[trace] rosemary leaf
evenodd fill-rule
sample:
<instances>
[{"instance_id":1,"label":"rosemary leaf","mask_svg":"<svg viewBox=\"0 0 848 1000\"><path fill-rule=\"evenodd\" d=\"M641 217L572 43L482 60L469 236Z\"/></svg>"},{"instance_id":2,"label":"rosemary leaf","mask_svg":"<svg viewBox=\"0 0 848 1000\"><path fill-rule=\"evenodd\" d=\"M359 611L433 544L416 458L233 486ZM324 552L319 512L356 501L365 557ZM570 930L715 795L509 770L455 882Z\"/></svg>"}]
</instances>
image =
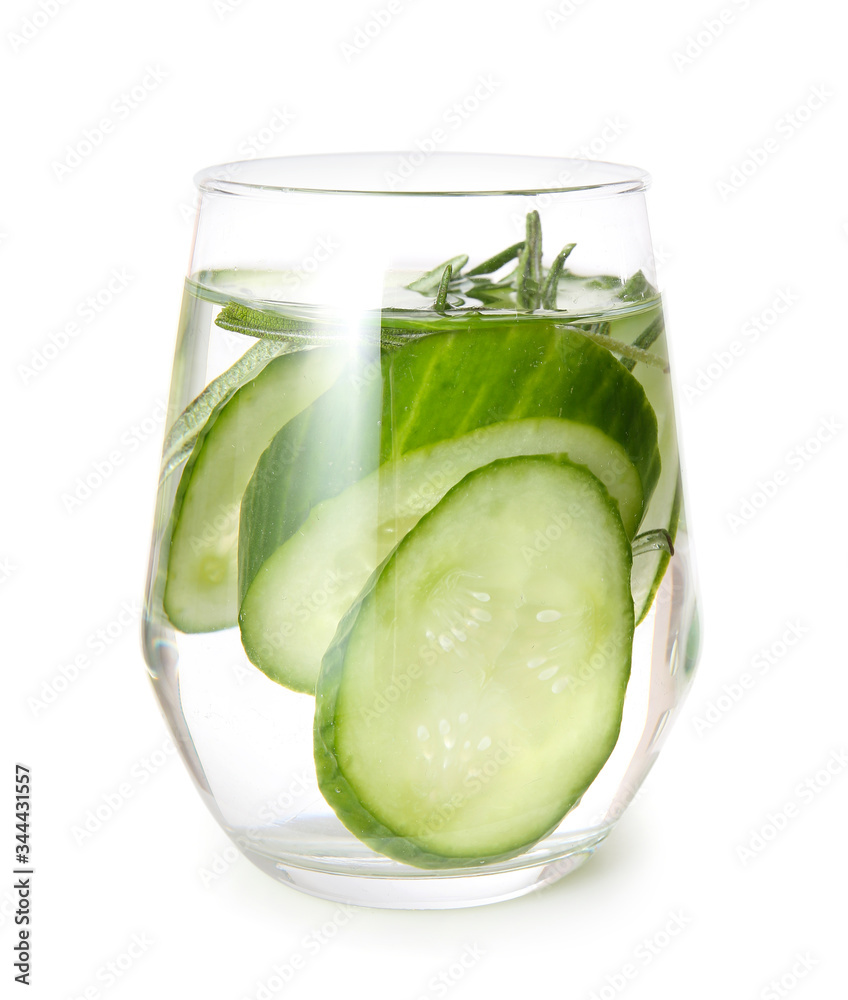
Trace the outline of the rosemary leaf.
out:
<instances>
[{"instance_id":1,"label":"rosemary leaf","mask_svg":"<svg viewBox=\"0 0 848 1000\"><path fill-rule=\"evenodd\" d=\"M575 247L575 242L565 246L556 257L551 267L541 295L542 308L552 310L556 308L556 303L558 284L564 263Z\"/></svg>"},{"instance_id":2,"label":"rosemary leaf","mask_svg":"<svg viewBox=\"0 0 848 1000\"><path fill-rule=\"evenodd\" d=\"M245 355L245 359L261 347L272 356L314 346L350 343L349 331L341 325L335 330L329 325L322 330L315 324L274 313L251 309L232 301L219 314L215 321L221 328L257 337L261 341ZM426 331L413 331L392 326L384 314L382 326L366 331L360 331L358 338L363 345L379 345L384 348L391 349L403 346L410 341L426 335Z\"/></svg>"},{"instance_id":3,"label":"rosemary leaf","mask_svg":"<svg viewBox=\"0 0 848 1000\"><path fill-rule=\"evenodd\" d=\"M516 276L516 301L518 308L523 309L529 308L529 304L527 292L527 284L529 279L531 250L529 244L525 243L519 255Z\"/></svg>"},{"instance_id":4,"label":"rosemary leaf","mask_svg":"<svg viewBox=\"0 0 848 1000\"><path fill-rule=\"evenodd\" d=\"M462 269L468 262L468 255L459 255L440 264L431 270L426 272L419 278L406 286L409 289L425 295L430 295L436 293L440 285L441 280L446 267L451 266L453 278L458 278Z\"/></svg>"},{"instance_id":5,"label":"rosemary leaf","mask_svg":"<svg viewBox=\"0 0 848 1000\"><path fill-rule=\"evenodd\" d=\"M451 264L447 264L444 269L439 285L438 290L434 304L434 310L438 312L445 312L448 307L447 300L447 296L452 274L452 268Z\"/></svg>"},{"instance_id":6,"label":"rosemary leaf","mask_svg":"<svg viewBox=\"0 0 848 1000\"><path fill-rule=\"evenodd\" d=\"M623 301L636 302L653 297L657 294L656 290L647 279L641 270L637 270L625 283L620 296Z\"/></svg>"},{"instance_id":7,"label":"rosemary leaf","mask_svg":"<svg viewBox=\"0 0 848 1000\"><path fill-rule=\"evenodd\" d=\"M524 241L520 241L481 263L467 272L465 276L470 277L492 273L497 270L509 261L517 257L524 247Z\"/></svg>"},{"instance_id":8,"label":"rosemary leaf","mask_svg":"<svg viewBox=\"0 0 848 1000\"><path fill-rule=\"evenodd\" d=\"M411 341L416 340L428 335L427 331L419 331L405 330L384 325L381 329L381 347L387 351L397 349L404 346Z\"/></svg>"},{"instance_id":9,"label":"rosemary leaf","mask_svg":"<svg viewBox=\"0 0 848 1000\"><path fill-rule=\"evenodd\" d=\"M646 350L653 344L663 331L664 327L664 319L662 314L655 318L653 322L634 340L632 346L641 349ZM621 362L631 372L636 365L636 360L626 358Z\"/></svg>"},{"instance_id":10,"label":"rosemary leaf","mask_svg":"<svg viewBox=\"0 0 848 1000\"><path fill-rule=\"evenodd\" d=\"M665 373L669 371L667 364L662 358L641 348L623 343L607 335L598 333L584 327L568 325L570 326L564 327L580 334L627 360L644 363L659 369Z\"/></svg>"},{"instance_id":11,"label":"rosemary leaf","mask_svg":"<svg viewBox=\"0 0 848 1000\"><path fill-rule=\"evenodd\" d=\"M541 249L541 230L538 212L534 210L526 215L526 237L525 244L519 255L517 290L517 303L519 308L534 311L540 305Z\"/></svg>"},{"instance_id":12,"label":"rosemary leaf","mask_svg":"<svg viewBox=\"0 0 848 1000\"><path fill-rule=\"evenodd\" d=\"M514 282L515 270L508 279L497 283L487 282L475 283L465 293L466 297L477 299L485 306L492 308L514 309L516 305L514 295L515 291Z\"/></svg>"},{"instance_id":13,"label":"rosemary leaf","mask_svg":"<svg viewBox=\"0 0 848 1000\"><path fill-rule=\"evenodd\" d=\"M303 346L317 345L338 339L331 334L320 332L315 325L303 320L251 308L231 300L219 313L215 320L216 325L226 330L263 339L282 341Z\"/></svg>"}]
</instances>

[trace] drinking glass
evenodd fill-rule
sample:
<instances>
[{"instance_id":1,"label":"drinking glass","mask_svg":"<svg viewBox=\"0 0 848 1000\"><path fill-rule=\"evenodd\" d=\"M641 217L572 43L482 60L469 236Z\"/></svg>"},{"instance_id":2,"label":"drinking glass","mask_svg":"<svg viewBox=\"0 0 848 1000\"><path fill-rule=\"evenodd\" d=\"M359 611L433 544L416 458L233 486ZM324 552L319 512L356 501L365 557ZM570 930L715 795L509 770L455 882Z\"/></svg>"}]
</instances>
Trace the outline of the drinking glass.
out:
<instances>
[{"instance_id":1,"label":"drinking glass","mask_svg":"<svg viewBox=\"0 0 848 1000\"><path fill-rule=\"evenodd\" d=\"M198 173L199 206L177 337L143 624L143 646L152 686L185 763L211 813L246 857L282 882L326 899L385 908L461 907L515 897L550 883L579 866L605 838L645 779L687 689L697 657L698 633L665 331L645 206L646 173L630 166L570 159L418 152L287 157L216 166Z\"/></svg>"}]
</instances>

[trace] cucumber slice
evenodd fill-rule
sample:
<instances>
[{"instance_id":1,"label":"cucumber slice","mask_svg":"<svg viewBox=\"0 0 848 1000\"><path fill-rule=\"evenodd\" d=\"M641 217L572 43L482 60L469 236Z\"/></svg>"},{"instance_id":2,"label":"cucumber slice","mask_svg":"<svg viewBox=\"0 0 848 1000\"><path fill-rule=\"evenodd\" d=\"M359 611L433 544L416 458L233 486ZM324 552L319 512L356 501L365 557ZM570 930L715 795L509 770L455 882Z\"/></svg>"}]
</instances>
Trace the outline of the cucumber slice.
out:
<instances>
[{"instance_id":1,"label":"cucumber slice","mask_svg":"<svg viewBox=\"0 0 848 1000\"><path fill-rule=\"evenodd\" d=\"M241 498L258 460L280 427L311 403L332 384L342 366L340 353L324 348L284 354L268 362L252 380L228 392L215 403L197 436L182 474L175 500L163 602L166 614L174 627L188 633L213 631L236 626L238 613L237 562L238 523Z\"/></svg>"},{"instance_id":2,"label":"cucumber slice","mask_svg":"<svg viewBox=\"0 0 848 1000\"><path fill-rule=\"evenodd\" d=\"M497 459L536 454L561 454L588 468L603 481L629 525L634 528L641 514L640 478L621 447L596 428L569 421L549 418L494 424L455 439L413 451L394 462L387 463L340 494L315 506L297 532L271 555L257 573L239 615L243 645L250 659L274 680L297 691L313 693L322 657L345 613L349 609L375 569L427 511L434 507L446 492L470 472Z\"/></svg>"},{"instance_id":3,"label":"cucumber slice","mask_svg":"<svg viewBox=\"0 0 848 1000\"><path fill-rule=\"evenodd\" d=\"M496 461L468 475L406 536L345 619L323 661L316 692L315 757L320 789L346 827L380 853L421 868L465 867L519 855L554 829L587 789L611 754L618 736L630 666L634 619L630 590L631 548L614 500L588 470L548 455Z\"/></svg>"},{"instance_id":4,"label":"cucumber slice","mask_svg":"<svg viewBox=\"0 0 848 1000\"><path fill-rule=\"evenodd\" d=\"M251 661L275 680L299 691L313 692L320 661L340 620L371 573L423 513L470 470L499 458L524 454L565 453L600 477L618 502L628 534L635 533L660 472L656 418L639 382L609 353L576 332L543 321L502 323L464 318L465 329L430 335L382 358L382 368L351 369L336 386L281 430L259 461L242 503L239 548L240 625L244 647Z\"/></svg>"},{"instance_id":5,"label":"cucumber slice","mask_svg":"<svg viewBox=\"0 0 848 1000\"><path fill-rule=\"evenodd\" d=\"M255 376L275 357L285 351L287 345L271 341L261 341L248 349L241 358L215 379L185 408L169 430L164 443L160 478L165 479L191 453L198 438L214 410L224 401L231 397L236 390Z\"/></svg>"}]
</instances>

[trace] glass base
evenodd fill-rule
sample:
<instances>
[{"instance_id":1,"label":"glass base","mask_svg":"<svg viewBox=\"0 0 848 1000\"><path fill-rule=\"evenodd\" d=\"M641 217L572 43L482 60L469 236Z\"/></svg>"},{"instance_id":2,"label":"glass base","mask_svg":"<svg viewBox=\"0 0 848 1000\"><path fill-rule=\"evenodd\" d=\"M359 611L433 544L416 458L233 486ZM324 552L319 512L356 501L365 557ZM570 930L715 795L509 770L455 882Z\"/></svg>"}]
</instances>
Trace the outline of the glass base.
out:
<instances>
[{"instance_id":1,"label":"glass base","mask_svg":"<svg viewBox=\"0 0 848 1000\"><path fill-rule=\"evenodd\" d=\"M516 898L550 885L579 868L592 854L605 837L605 833L574 846L568 853L554 860L501 871L465 875L453 874L414 874L396 877L322 871L297 867L271 858L241 845L241 850L252 863L279 881L307 894L339 903L383 909L452 909L478 906Z\"/></svg>"}]
</instances>

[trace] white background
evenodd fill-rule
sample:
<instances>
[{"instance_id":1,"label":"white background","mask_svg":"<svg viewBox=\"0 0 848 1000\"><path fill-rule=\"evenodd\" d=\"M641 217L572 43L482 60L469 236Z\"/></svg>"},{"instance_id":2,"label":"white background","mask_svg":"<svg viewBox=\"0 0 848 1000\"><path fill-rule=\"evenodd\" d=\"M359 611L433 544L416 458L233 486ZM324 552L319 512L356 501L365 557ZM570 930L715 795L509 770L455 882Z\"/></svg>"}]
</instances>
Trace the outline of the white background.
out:
<instances>
[{"instance_id":1,"label":"white background","mask_svg":"<svg viewBox=\"0 0 848 1000\"><path fill-rule=\"evenodd\" d=\"M4 996L251 999L298 953L306 965L277 996L390 998L627 997L833 998L844 995L846 772L848 677L845 649L846 334L843 305L847 252L845 11L837 2L617 0L479 0L395 0L388 22L375 36L357 35L386 0L282 4L272 0L43 1L7 0L0 17L3 158L0 212L3 461L0 600L3 628L3 760L0 772L0 977ZM454 150L590 155L645 166L655 178L649 203L668 309L688 497L703 603L704 643L699 673L682 715L642 793L597 856L577 873L536 896L483 908L441 913L359 910L349 919L335 905L289 891L243 861L223 862L227 844L175 758L156 753L167 739L139 651L138 623L174 334L191 235L192 174L206 164L238 158L263 127L293 116L262 154L404 148L431 134L451 106L471 95L481 74L495 79L494 93L444 144ZM13 763L28 763L34 778L33 984L26 995L12 980ZM69 511L61 498L117 448L122 464L89 498ZM104 116L115 125L100 145L69 172L55 168ZM125 288L89 323L78 314L79 304L108 285L112 270L128 274ZM132 792L96 833L82 840L76 827L127 782ZM89 665L42 710L33 703L81 653ZM25 371L72 320L81 328L36 376ZM147 78L147 99L120 118L114 102ZM108 972L136 935L140 955L115 982ZM471 967L445 990L431 982L464 955ZM747 672L755 680L736 702L726 692ZM792 625L803 634L791 649L779 644ZM742 331L757 318L765 330L756 341ZM96 632L111 625L113 640L101 651ZM779 318L767 310L781 297L792 303ZM760 504L753 517L740 518L745 499ZM666 938L663 929L677 918L681 933Z\"/></svg>"}]
</instances>

